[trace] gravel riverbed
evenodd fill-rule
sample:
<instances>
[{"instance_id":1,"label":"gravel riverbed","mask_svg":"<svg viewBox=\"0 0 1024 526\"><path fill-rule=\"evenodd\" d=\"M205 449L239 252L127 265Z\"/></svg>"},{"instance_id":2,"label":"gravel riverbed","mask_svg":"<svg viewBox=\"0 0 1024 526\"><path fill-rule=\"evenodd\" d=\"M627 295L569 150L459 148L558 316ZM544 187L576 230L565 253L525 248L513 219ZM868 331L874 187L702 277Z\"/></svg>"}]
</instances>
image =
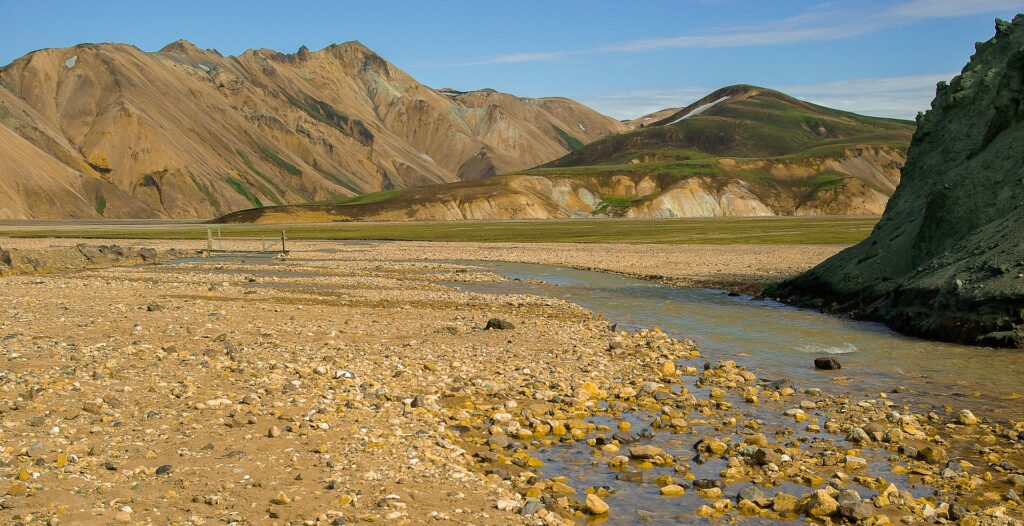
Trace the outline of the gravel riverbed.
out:
<instances>
[{"instance_id":1,"label":"gravel riverbed","mask_svg":"<svg viewBox=\"0 0 1024 526\"><path fill-rule=\"evenodd\" d=\"M733 521L892 524L910 523L1021 524L1024 483L1024 421L991 421L963 406L925 414L901 403L899 390L853 397L761 379L730 361L721 361L656 330L622 331L575 304L541 297L460 292L450 283L505 279L482 269L437 260L501 259L580 265L643 275L688 261L703 261L705 275L764 276L788 270L746 268L735 253L714 257L688 246L658 247L626 257L605 246L508 246L405 243L357 244L298 242L286 260L202 260L4 277L0 332L0 523L9 524L540 524ZM615 476L616 484L590 486L578 478L554 475L557 448L587 446L589 464ZM0 246L42 250L68 241L4 240ZM657 498L659 509L637 510L626 499L640 490ZM189 251L190 243L139 241L119 244ZM686 265L671 267L684 280Z\"/></svg>"}]
</instances>

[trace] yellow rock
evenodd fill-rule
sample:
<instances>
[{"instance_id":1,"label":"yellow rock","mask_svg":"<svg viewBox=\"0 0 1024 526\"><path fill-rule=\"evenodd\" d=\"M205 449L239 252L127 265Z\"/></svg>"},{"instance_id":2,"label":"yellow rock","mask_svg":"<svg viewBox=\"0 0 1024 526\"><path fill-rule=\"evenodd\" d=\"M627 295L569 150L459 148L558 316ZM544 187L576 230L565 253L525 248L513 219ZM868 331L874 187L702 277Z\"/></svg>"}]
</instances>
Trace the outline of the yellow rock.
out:
<instances>
[{"instance_id":1,"label":"yellow rock","mask_svg":"<svg viewBox=\"0 0 1024 526\"><path fill-rule=\"evenodd\" d=\"M576 493L575 489L561 482L556 482L552 484L550 489L552 493L559 495L572 495Z\"/></svg>"},{"instance_id":2,"label":"yellow rock","mask_svg":"<svg viewBox=\"0 0 1024 526\"><path fill-rule=\"evenodd\" d=\"M675 374L676 370L675 363L671 360L666 360L661 363L658 368L658 372L663 376L671 376Z\"/></svg>"},{"instance_id":3,"label":"yellow rock","mask_svg":"<svg viewBox=\"0 0 1024 526\"><path fill-rule=\"evenodd\" d=\"M25 494L27 492L27 488L25 484L21 482L16 482L11 485L7 491L7 495L14 496Z\"/></svg>"},{"instance_id":4,"label":"yellow rock","mask_svg":"<svg viewBox=\"0 0 1024 526\"><path fill-rule=\"evenodd\" d=\"M666 496L681 496L685 495L685 489L681 486L674 484L670 484L660 488L661 495Z\"/></svg>"},{"instance_id":5,"label":"yellow rock","mask_svg":"<svg viewBox=\"0 0 1024 526\"><path fill-rule=\"evenodd\" d=\"M717 499L722 497L722 490L717 487L710 487L712 488L701 489L697 490L697 494L703 498L712 499Z\"/></svg>"},{"instance_id":6,"label":"yellow rock","mask_svg":"<svg viewBox=\"0 0 1024 526\"><path fill-rule=\"evenodd\" d=\"M601 515L606 513L610 508L608 504L595 494L588 494L585 501L584 508L587 513L595 515Z\"/></svg>"},{"instance_id":7,"label":"yellow rock","mask_svg":"<svg viewBox=\"0 0 1024 526\"><path fill-rule=\"evenodd\" d=\"M621 421L623 422L619 422L618 426L617 426L619 430L624 431L629 431L631 428L631 424L627 421Z\"/></svg>"},{"instance_id":8,"label":"yellow rock","mask_svg":"<svg viewBox=\"0 0 1024 526\"><path fill-rule=\"evenodd\" d=\"M756 504L751 501L746 499L741 499L737 506L737 507L741 513L745 515L756 516L760 514L761 510Z\"/></svg>"},{"instance_id":9,"label":"yellow rock","mask_svg":"<svg viewBox=\"0 0 1024 526\"><path fill-rule=\"evenodd\" d=\"M18 474L17 479L20 481L28 481L31 477L30 473L26 470L25 469L21 469Z\"/></svg>"},{"instance_id":10,"label":"yellow rock","mask_svg":"<svg viewBox=\"0 0 1024 526\"><path fill-rule=\"evenodd\" d=\"M68 461L68 457L67 453L62 452L58 456L56 463L56 468L61 468L67 465Z\"/></svg>"},{"instance_id":11,"label":"yellow rock","mask_svg":"<svg viewBox=\"0 0 1024 526\"><path fill-rule=\"evenodd\" d=\"M728 446L724 442L717 440L713 440L707 443L709 452L716 455L720 455L724 453L728 450Z\"/></svg>"},{"instance_id":12,"label":"yellow rock","mask_svg":"<svg viewBox=\"0 0 1024 526\"><path fill-rule=\"evenodd\" d=\"M282 492L279 492L275 498L270 501L276 505L285 505L290 503L291 499L286 495Z\"/></svg>"}]
</instances>

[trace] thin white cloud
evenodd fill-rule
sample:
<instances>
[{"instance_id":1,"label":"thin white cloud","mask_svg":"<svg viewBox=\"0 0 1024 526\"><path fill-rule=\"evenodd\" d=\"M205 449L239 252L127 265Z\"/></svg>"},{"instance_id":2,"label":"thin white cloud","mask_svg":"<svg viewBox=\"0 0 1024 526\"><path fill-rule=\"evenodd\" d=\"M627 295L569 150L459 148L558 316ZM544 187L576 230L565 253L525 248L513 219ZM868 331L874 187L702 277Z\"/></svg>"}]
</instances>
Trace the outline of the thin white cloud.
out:
<instances>
[{"instance_id":1,"label":"thin white cloud","mask_svg":"<svg viewBox=\"0 0 1024 526\"><path fill-rule=\"evenodd\" d=\"M860 6L855 9L849 4L823 4L794 17L753 25L722 27L699 33L663 38L645 39L614 43L587 49L532 52L508 54L475 61L444 63L419 64L420 67L456 67L554 61L563 60L574 56L617 53L641 53L666 49L698 49L766 46L804 42L825 41L845 39L912 24L925 19L958 17L1024 9L1024 0L907 0L887 7L875 8Z\"/></svg>"},{"instance_id":2,"label":"thin white cloud","mask_svg":"<svg viewBox=\"0 0 1024 526\"><path fill-rule=\"evenodd\" d=\"M851 79L808 85L783 86L781 90L797 98L825 106L867 115L908 119L913 119L917 113L928 109L935 95L936 84L940 81L949 81L956 73L931 74L872 79Z\"/></svg>"},{"instance_id":3,"label":"thin white cloud","mask_svg":"<svg viewBox=\"0 0 1024 526\"><path fill-rule=\"evenodd\" d=\"M815 84L780 86L774 88L797 98L824 106L872 116L911 119L920 111L927 110L935 94L936 82L950 80L955 73L937 73L920 75L870 79L848 79ZM631 119L670 107L685 107L709 94L716 88L685 87L676 89L660 90L643 90L605 94L580 100L584 103L607 115L621 119Z\"/></svg>"},{"instance_id":4,"label":"thin white cloud","mask_svg":"<svg viewBox=\"0 0 1024 526\"><path fill-rule=\"evenodd\" d=\"M926 18L966 16L1014 10L1024 7L1024 2L1017 0L912 0L896 6L890 10L891 15L918 18Z\"/></svg>"}]
</instances>

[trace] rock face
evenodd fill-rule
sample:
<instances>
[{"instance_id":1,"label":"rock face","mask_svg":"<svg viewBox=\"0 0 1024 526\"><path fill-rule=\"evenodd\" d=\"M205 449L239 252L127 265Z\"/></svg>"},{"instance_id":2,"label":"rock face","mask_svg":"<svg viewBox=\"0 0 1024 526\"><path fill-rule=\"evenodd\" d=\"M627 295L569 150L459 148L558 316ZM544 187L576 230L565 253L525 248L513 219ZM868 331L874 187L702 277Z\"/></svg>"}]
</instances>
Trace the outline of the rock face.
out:
<instances>
[{"instance_id":1,"label":"rock face","mask_svg":"<svg viewBox=\"0 0 1024 526\"><path fill-rule=\"evenodd\" d=\"M626 130L627 125L563 98L526 99L490 90L464 92L428 88L356 41L312 51L303 48L293 55L262 49L228 57L179 40L152 54L122 44L83 44L72 48L39 50L0 69L0 219L37 218L211 217L260 205L304 203L400 187L469 180L533 166L555 159L606 134Z\"/></svg>"},{"instance_id":2,"label":"rock face","mask_svg":"<svg viewBox=\"0 0 1024 526\"><path fill-rule=\"evenodd\" d=\"M803 304L885 322L899 331L947 341L1024 348L1024 148L1024 15L1019 15L1011 22L997 21L995 37L977 46L977 52L961 73L948 84L940 83L931 110L919 117L900 184L873 234L865 241L837 255L799 277L769 289L767 294Z\"/></svg>"}]
</instances>

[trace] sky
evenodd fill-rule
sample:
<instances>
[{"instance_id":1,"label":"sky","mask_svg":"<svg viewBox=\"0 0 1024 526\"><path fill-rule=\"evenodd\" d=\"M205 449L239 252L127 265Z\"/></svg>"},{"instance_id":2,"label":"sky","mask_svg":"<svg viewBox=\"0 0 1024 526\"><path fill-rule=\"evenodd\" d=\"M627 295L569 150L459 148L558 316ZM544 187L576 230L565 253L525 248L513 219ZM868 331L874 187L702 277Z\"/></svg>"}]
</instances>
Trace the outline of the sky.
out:
<instances>
[{"instance_id":1,"label":"sky","mask_svg":"<svg viewBox=\"0 0 1024 526\"><path fill-rule=\"evenodd\" d=\"M973 53L975 44L994 35L994 17L1009 19L1024 9L1024 0L660 0L461 1L386 1L308 0L294 3L268 0L225 1L0 0L4 29L0 33L0 64L6 64L33 50L92 42L120 42L152 52L179 38L235 56L252 47L294 52L303 44L313 49L356 39L429 87L465 90L491 88L525 97L566 96L622 120L666 108L686 105L723 86L742 83L778 89L811 102L871 115L910 118L929 107L937 82L956 75Z\"/></svg>"}]
</instances>

